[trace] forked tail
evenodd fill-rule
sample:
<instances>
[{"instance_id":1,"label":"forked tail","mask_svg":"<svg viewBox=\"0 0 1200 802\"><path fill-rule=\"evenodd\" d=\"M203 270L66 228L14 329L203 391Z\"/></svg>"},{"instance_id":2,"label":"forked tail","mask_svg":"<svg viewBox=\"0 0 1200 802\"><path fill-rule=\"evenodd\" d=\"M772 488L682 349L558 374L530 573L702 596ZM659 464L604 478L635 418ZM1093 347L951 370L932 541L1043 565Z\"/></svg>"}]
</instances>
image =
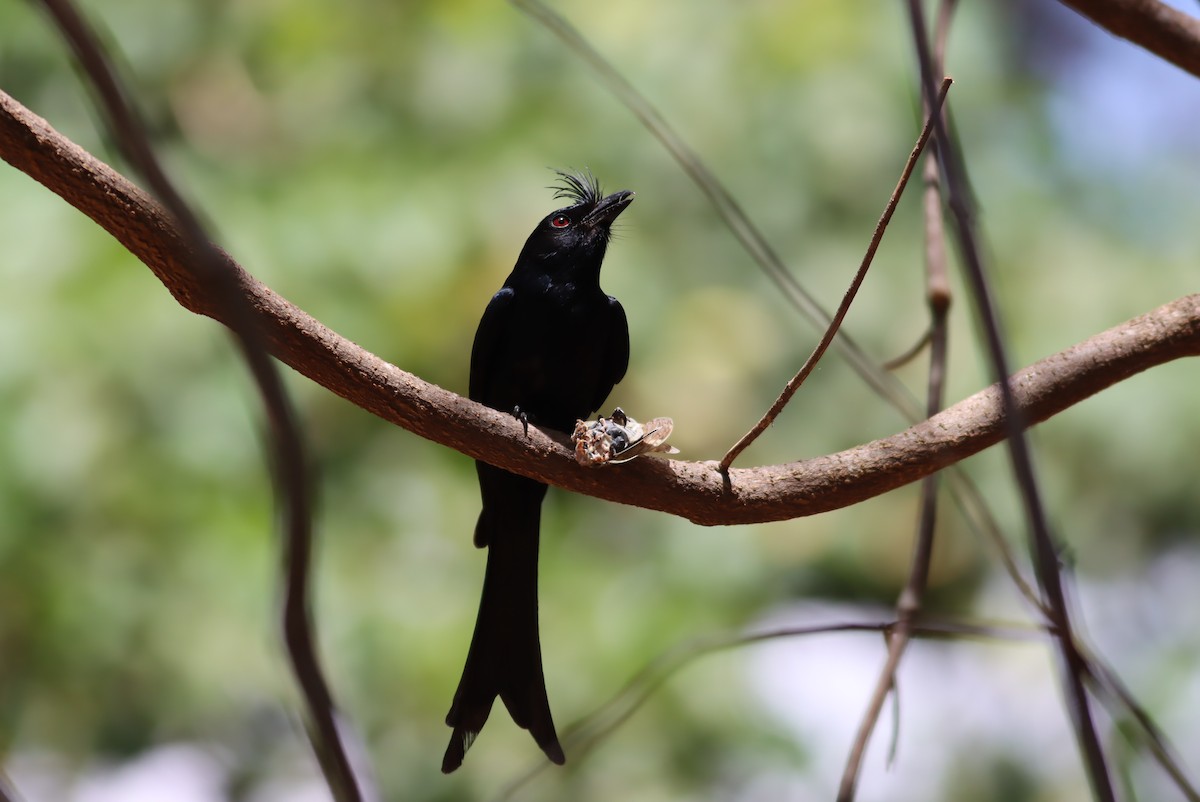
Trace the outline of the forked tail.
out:
<instances>
[{"instance_id":1,"label":"forked tail","mask_svg":"<svg viewBox=\"0 0 1200 802\"><path fill-rule=\"evenodd\" d=\"M486 722L496 697L500 696L515 723L528 730L550 760L561 765L565 760L552 720L543 675L538 628L537 573L541 504L547 486L480 464L479 473L484 504L475 531L475 543L488 549L485 577L477 621L463 673L445 722L454 730L443 760L442 771L449 774L460 766L466 752Z\"/></svg>"}]
</instances>

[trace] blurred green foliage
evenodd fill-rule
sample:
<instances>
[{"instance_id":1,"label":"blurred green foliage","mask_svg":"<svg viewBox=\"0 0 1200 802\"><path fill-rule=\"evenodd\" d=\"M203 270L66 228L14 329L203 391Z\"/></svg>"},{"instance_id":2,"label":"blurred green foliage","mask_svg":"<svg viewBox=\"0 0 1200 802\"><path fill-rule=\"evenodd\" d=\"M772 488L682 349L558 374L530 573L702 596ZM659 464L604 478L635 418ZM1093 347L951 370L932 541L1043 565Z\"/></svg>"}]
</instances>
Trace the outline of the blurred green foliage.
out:
<instances>
[{"instance_id":1,"label":"blurred green foliage","mask_svg":"<svg viewBox=\"0 0 1200 802\"><path fill-rule=\"evenodd\" d=\"M671 415L685 459L714 459L761 414L816 341L661 147L550 34L505 4L478 2L113 2L93 5L175 176L242 265L324 323L406 370L463 393L474 326L535 221L552 207L547 167L590 167L608 186L638 192L605 266L604 284L627 308L634 346L629 375L610 398L640 418ZM178 307L153 276L85 218L25 176L3 167L0 191L0 755L44 749L78 768L180 739L222 743L242 789L306 760L289 673L277 638L276 533L255 396L224 331ZM849 279L917 131L910 49L900 5L854 2L700 4L572 1L556 5L653 102L726 183L808 288L832 308ZM388 797L444 799L485 797L538 755L499 708L461 773L446 780L437 771L447 732L442 725L473 624L484 557L469 545L478 499L470 460L395 429L292 374L287 376L319 468L318 624L325 661L342 706L363 734ZM1171 152L1123 169L1075 159L1047 109L1061 88L1022 52L1018 20L996 4L965 4L951 40L952 103L977 193L1014 364L1025 364L1196 288L1196 150ZM547 680L560 727L586 714L661 650L695 635L747 625L775 607L808 595L890 604L906 574L917 497L913 488L815 519L723 531L555 491L545 509L541 596ZM1033 436L1048 506L1081 574L1136 576L1165 545L1196 540L1195 444L1200 438L1194 364L1174 364L1128 381L1041 427ZM599 750L532 785L532 799L724 798L767 765L804 770L805 752L754 703L736 651L687 668ZM86 148L124 172L55 36L31 4L0 4L0 86ZM741 464L789 461L845 448L898 430L903 423L833 355ZM910 189L846 328L882 361L906 349L925 327L917 193ZM947 504L932 589L934 603L962 612L992 573L992 556ZM968 304L958 290L948 399L957 400L987 383ZM1024 540L1003 454L996 451L967 463L1015 545ZM1031 779L977 754L956 774L1000 777L1026 799ZM922 363L900 373L920 393Z\"/></svg>"}]
</instances>

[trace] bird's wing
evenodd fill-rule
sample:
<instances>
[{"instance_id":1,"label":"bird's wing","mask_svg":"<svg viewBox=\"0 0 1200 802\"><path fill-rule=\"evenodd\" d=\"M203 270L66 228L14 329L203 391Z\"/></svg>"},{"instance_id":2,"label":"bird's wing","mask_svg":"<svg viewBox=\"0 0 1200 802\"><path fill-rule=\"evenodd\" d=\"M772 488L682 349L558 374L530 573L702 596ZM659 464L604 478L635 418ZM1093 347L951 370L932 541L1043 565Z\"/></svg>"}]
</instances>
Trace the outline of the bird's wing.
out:
<instances>
[{"instance_id":1,"label":"bird's wing","mask_svg":"<svg viewBox=\"0 0 1200 802\"><path fill-rule=\"evenodd\" d=\"M497 361L494 357L501 349L504 336L510 328L509 321L513 313L514 289L505 286L494 295L485 310L477 329L470 358L469 397L473 400L483 403L489 403L487 396Z\"/></svg>"},{"instance_id":2,"label":"bird's wing","mask_svg":"<svg viewBox=\"0 0 1200 802\"><path fill-rule=\"evenodd\" d=\"M603 378L600 389L600 397L594 400L593 409L598 409L614 386L621 381L627 370L630 354L630 342L627 318L622 305L613 296L608 296L610 316L609 341L606 353Z\"/></svg>"}]
</instances>

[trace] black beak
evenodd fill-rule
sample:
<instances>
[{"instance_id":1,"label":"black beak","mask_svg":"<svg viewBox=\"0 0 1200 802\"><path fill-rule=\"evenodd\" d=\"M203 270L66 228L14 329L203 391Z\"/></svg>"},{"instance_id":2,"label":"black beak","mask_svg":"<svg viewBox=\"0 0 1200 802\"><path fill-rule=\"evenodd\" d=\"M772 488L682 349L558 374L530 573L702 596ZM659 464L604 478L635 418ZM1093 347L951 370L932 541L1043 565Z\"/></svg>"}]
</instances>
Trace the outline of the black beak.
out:
<instances>
[{"instance_id":1,"label":"black beak","mask_svg":"<svg viewBox=\"0 0 1200 802\"><path fill-rule=\"evenodd\" d=\"M596 206L582 221L585 226L592 227L608 227L632 202L635 196L632 191L622 190L602 198Z\"/></svg>"}]
</instances>

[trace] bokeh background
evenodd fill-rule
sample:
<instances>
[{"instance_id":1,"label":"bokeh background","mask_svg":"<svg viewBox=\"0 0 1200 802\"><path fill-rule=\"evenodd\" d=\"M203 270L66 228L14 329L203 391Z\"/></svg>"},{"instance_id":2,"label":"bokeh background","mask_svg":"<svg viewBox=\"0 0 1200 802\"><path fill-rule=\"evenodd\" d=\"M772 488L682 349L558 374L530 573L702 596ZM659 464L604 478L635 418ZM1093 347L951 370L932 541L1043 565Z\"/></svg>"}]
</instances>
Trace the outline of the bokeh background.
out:
<instances>
[{"instance_id":1,"label":"bokeh background","mask_svg":"<svg viewBox=\"0 0 1200 802\"><path fill-rule=\"evenodd\" d=\"M473 328L534 223L552 207L548 167L590 167L610 189L635 189L602 280L627 308L634 343L629 375L609 399L640 418L671 415L685 459L717 459L767 406L818 338L775 290L667 153L560 41L509 5L489 1L110 2L88 4L117 51L172 171L235 258L274 289L347 337L422 378L464 393ZM277 625L279 556L255 395L224 330L179 308L153 276L89 220L7 165L0 186L0 761L26 800L327 800L303 734ZM1026 364L1197 288L1200 247L1200 83L1046 0L963 4L948 47L954 117L965 148L1014 364ZM805 286L832 308L851 276L918 129L914 68L902 4L859 0L727 3L554 3L661 111L736 196ZM499 707L460 772L445 779L438 770L448 731L442 724L473 626L485 556L469 545L478 499L471 461L389 425L288 372L319 471L317 618L323 655L339 703L363 740L385 799L493 799L540 758ZM540 617L550 697L560 731L597 709L658 654L693 639L751 627L884 620L905 576L917 511L914 487L842 511L768 526L707 529L658 514L552 491L544 513ZM1039 474L1086 633L1173 740L1194 779L1200 775L1200 493L1197 488L1198 367L1187 360L1135 377L1040 426L1033 436ZM829 799L884 653L879 637L859 634L781 641L704 656L686 666L594 751L521 787L522 800ZM891 712L870 746L860 799L1076 800L1089 797L1044 643L916 643L902 669L896 763L886 768ZM124 171L51 27L30 3L0 3L0 86L84 147ZM833 353L741 465L786 461L838 450L901 430L904 422ZM909 191L845 328L882 362L907 348L925 328L918 193ZM1020 622L1030 618L987 546L945 502L929 601L934 614ZM1184 799L1114 720L1100 715L1119 780L1144 799ZM963 398L988 382L969 307L956 282L948 400ZM1004 454L994 449L965 463L1019 554L1024 536ZM920 393L921 360L898 374Z\"/></svg>"}]
</instances>

